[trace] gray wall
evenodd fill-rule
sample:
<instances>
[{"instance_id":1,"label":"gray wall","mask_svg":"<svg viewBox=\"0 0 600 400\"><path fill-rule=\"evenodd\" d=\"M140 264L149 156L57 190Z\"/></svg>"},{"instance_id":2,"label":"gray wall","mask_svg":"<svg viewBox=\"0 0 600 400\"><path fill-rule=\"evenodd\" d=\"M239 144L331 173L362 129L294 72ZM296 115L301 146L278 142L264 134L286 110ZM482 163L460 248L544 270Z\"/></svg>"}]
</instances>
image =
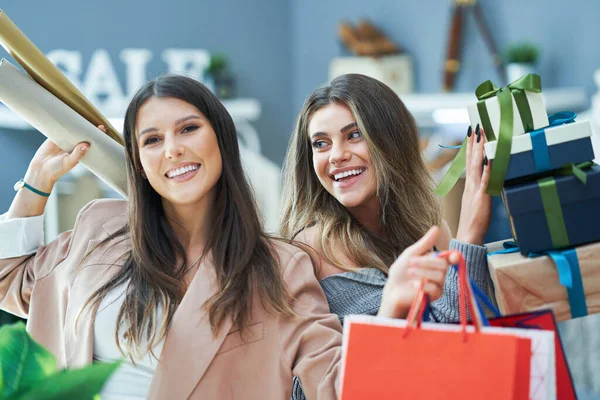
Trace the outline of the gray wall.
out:
<instances>
[{"instance_id":1,"label":"gray wall","mask_svg":"<svg viewBox=\"0 0 600 400\"><path fill-rule=\"evenodd\" d=\"M446 45L450 22L450 0L376 0L368 2L363 0L293 0L292 66L294 110L299 110L305 97L318 85L326 81L329 61L332 57L342 55L343 51L337 41L337 23L344 18L355 24L361 18L367 18L373 21L413 57L415 68L415 89L420 92L436 92L442 89L442 67L446 52ZM600 66L600 52L597 47L600 34L600 0L574 0L567 2L560 0L479 0L487 23L493 30L492 34L498 47L503 48L506 44L526 38L540 44L543 50L539 70L545 87L568 86L585 86L590 94L595 89L592 80L592 72ZM467 15L464 34L463 69L456 83L456 90L473 91L478 84L488 79L499 82L483 40L479 33L471 15Z\"/></svg>"},{"instance_id":2,"label":"gray wall","mask_svg":"<svg viewBox=\"0 0 600 400\"><path fill-rule=\"evenodd\" d=\"M199 48L225 53L230 59L233 72L237 78L239 96L257 98L262 104L262 117L254 124L261 136L264 153L276 162L281 162L293 120L291 101L291 30L291 5L290 1L268 0L171 1L124 1L108 0L97 2L85 2L73 0L57 0L49 2L5 2L2 9L33 42L45 53L58 48L82 51L84 73L93 50L107 48L123 87L125 74L124 65L117 56L122 48L148 48L155 54L148 66L149 78L167 71L160 55L165 48ZM30 158L43 138L41 134L33 132L1 130L0 135L0 168L6 172L0 175L0 210L7 209L13 196L12 184L24 174ZM0 48L0 57L10 57Z\"/></svg>"},{"instance_id":3,"label":"gray wall","mask_svg":"<svg viewBox=\"0 0 600 400\"><path fill-rule=\"evenodd\" d=\"M261 119L256 123L265 155L281 164L293 121L305 97L318 85L326 81L329 59L344 53L336 39L337 24L343 17L355 23L361 16L373 20L414 57L416 78L415 87L419 92L437 92L441 86L441 68L445 55L446 40L450 16L450 0L377 0L370 2L355 0L229 0L192 2L172 1L173 8L157 1L123 1L83 2L72 0L58 0L51 2L36 2L35 8L28 2L8 2L3 9L43 52L59 48L82 51L85 69L93 50L101 48L108 50L123 86L125 70L117 55L122 48L149 48L155 56L148 66L149 78L166 71L159 54L166 48L203 48L226 53L230 57L240 96L259 98L263 108ZM501 47L514 40L529 39L540 43L544 49L539 70L545 87L584 85L590 94L595 90L591 77L594 70L600 66L600 54L596 45L600 32L600 2L596 0L573 0L568 4L558 0L480 0L497 44ZM42 138L37 132L0 131L0 166L5 173L0 176L0 209L6 209L13 195L9 188L24 172L30 157ZM469 15L465 29L464 68L457 80L457 90L472 91L477 84L487 79L498 81L484 44Z\"/></svg>"},{"instance_id":4,"label":"gray wall","mask_svg":"<svg viewBox=\"0 0 600 400\"><path fill-rule=\"evenodd\" d=\"M23 177L28 165L36 150L45 138L36 131L29 131L6 129L0 129L0 167L4 173L0 174L0 214L5 212L9 207L14 195L13 186L16 181Z\"/></svg>"}]
</instances>

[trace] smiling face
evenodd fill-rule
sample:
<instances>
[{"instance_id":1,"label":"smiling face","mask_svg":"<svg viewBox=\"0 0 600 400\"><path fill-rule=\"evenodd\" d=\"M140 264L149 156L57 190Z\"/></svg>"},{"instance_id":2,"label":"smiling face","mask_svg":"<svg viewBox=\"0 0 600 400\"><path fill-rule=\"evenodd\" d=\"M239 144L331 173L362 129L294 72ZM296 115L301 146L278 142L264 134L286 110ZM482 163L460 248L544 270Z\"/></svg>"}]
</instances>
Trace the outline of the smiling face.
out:
<instances>
[{"instance_id":1,"label":"smiling face","mask_svg":"<svg viewBox=\"0 0 600 400\"><path fill-rule=\"evenodd\" d=\"M313 114L308 126L308 133L313 151L313 168L322 186L345 207L351 210L357 208L366 208L377 211L376 182L375 170L372 165L367 142L358 128L356 120L348 107L337 103L333 103L321 108Z\"/></svg>"},{"instance_id":2,"label":"smiling face","mask_svg":"<svg viewBox=\"0 0 600 400\"><path fill-rule=\"evenodd\" d=\"M162 197L164 206L210 205L214 198L215 186L222 174L222 160L216 134L209 120L194 106L182 100L175 98L152 97L140 107L137 117L135 130L141 164L145 175L153 189Z\"/></svg>"}]
</instances>

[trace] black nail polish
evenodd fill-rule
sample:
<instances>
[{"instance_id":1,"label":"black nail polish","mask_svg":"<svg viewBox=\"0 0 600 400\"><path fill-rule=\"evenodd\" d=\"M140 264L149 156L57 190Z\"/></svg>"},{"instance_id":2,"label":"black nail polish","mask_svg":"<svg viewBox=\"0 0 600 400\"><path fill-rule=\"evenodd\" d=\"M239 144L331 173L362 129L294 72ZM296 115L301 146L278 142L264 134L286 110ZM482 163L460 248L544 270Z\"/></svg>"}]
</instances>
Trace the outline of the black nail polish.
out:
<instances>
[{"instance_id":1,"label":"black nail polish","mask_svg":"<svg viewBox=\"0 0 600 400\"><path fill-rule=\"evenodd\" d=\"M478 124L477 123L475 131L477 135L480 135L480 125Z\"/></svg>"},{"instance_id":2,"label":"black nail polish","mask_svg":"<svg viewBox=\"0 0 600 400\"><path fill-rule=\"evenodd\" d=\"M479 143L481 139L481 135L480 132L477 132L477 143Z\"/></svg>"},{"instance_id":3,"label":"black nail polish","mask_svg":"<svg viewBox=\"0 0 600 400\"><path fill-rule=\"evenodd\" d=\"M467 133L467 137L471 137L472 133L472 127L470 126L469 125Z\"/></svg>"},{"instance_id":4,"label":"black nail polish","mask_svg":"<svg viewBox=\"0 0 600 400\"><path fill-rule=\"evenodd\" d=\"M488 165L488 160L487 156L484 156L483 165L486 166Z\"/></svg>"}]
</instances>

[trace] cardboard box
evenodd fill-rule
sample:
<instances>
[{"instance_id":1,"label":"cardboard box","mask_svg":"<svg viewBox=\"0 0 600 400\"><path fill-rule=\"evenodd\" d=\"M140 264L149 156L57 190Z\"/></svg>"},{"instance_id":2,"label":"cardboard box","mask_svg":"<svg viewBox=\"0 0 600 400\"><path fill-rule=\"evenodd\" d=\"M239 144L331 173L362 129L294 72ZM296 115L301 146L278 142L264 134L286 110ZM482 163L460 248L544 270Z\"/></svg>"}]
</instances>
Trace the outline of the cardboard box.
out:
<instances>
[{"instance_id":1,"label":"cardboard box","mask_svg":"<svg viewBox=\"0 0 600 400\"><path fill-rule=\"evenodd\" d=\"M413 92L413 69L411 57L405 54L377 57L341 57L332 59L329 66L329 79L331 80L340 75L354 73L365 75L376 79L386 84L397 94L407 94Z\"/></svg>"},{"instance_id":2,"label":"cardboard box","mask_svg":"<svg viewBox=\"0 0 600 400\"><path fill-rule=\"evenodd\" d=\"M495 297L499 308L502 314L512 314L547 309L552 309L558 322L571 319L571 311L568 296L567 288L560 283L556 266L550 256L528 257L516 253L488 255L488 263L491 277L494 285ZM588 314L600 313L600 243L594 243L588 245L577 247L576 251L585 295ZM486 245L490 253L502 249L503 240Z\"/></svg>"}]
</instances>

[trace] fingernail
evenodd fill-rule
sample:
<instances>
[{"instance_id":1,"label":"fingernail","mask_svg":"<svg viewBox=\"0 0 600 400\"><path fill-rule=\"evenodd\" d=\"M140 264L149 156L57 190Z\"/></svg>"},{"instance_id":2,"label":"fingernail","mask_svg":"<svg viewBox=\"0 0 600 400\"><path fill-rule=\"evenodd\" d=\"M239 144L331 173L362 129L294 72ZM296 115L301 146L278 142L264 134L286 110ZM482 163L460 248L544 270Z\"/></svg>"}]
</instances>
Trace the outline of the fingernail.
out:
<instances>
[{"instance_id":1,"label":"fingernail","mask_svg":"<svg viewBox=\"0 0 600 400\"><path fill-rule=\"evenodd\" d=\"M477 138L476 142L479 143L481 139L481 135L480 132L477 132Z\"/></svg>"},{"instance_id":2,"label":"fingernail","mask_svg":"<svg viewBox=\"0 0 600 400\"><path fill-rule=\"evenodd\" d=\"M467 133L467 137L471 137L472 133L472 127L470 126L469 125Z\"/></svg>"},{"instance_id":3,"label":"fingernail","mask_svg":"<svg viewBox=\"0 0 600 400\"><path fill-rule=\"evenodd\" d=\"M484 166L487 166L488 164L488 160L487 156L484 156L484 160L483 162Z\"/></svg>"},{"instance_id":4,"label":"fingernail","mask_svg":"<svg viewBox=\"0 0 600 400\"><path fill-rule=\"evenodd\" d=\"M84 152L88 150L89 146L90 145L85 144L81 146L81 152L82 150Z\"/></svg>"},{"instance_id":5,"label":"fingernail","mask_svg":"<svg viewBox=\"0 0 600 400\"><path fill-rule=\"evenodd\" d=\"M478 136L480 133L480 125L478 124L477 123L475 131Z\"/></svg>"}]
</instances>

